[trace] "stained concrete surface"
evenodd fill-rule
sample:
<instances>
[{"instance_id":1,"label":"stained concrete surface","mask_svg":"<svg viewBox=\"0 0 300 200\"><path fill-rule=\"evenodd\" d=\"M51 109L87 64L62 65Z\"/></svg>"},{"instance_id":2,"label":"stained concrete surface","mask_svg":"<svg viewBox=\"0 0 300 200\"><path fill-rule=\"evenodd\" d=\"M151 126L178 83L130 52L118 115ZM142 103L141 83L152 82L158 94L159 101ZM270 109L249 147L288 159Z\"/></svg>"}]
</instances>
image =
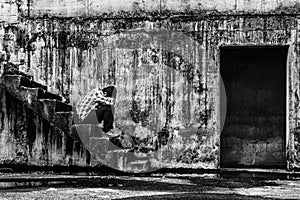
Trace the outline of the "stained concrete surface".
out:
<instances>
[{"instance_id":1,"label":"stained concrete surface","mask_svg":"<svg viewBox=\"0 0 300 200\"><path fill-rule=\"evenodd\" d=\"M93 1L54 1L29 1L20 6L21 1L10 1L13 7L20 8L20 13L15 13L18 19L15 24L0 23L0 47L3 57L11 56L9 61L19 63L25 60L25 64L19 68L32 75L35 81L48 87L49 92L62 96L74 104L90 90L98 85L116 83L119 93L116 107L118 111L116 120L124 130L151 136L161 130L165 123L170 125L170 132L179 137L174 140L175 145L163 147L160 165L167 167L178 167L216 169L219 163L220 151L219 117L218 112L219 96L219 47L225 45L290 45L287 67L290 71L288 79L289 130L286 143L274 150L286 148L288 157L284 159L288 164L290 169L300 168L299 154L300 150L299 140L300 130L298 126L299 104L298 100L299 92L299 44L299 20L296 16L299 9L290 7L289 15L269 14L260 15L256 12L231 14L226 8L222 13L206 11L208 6L200 6L201 10L190 13L186 6L193 8L198 1L185 1L169 0L147 1L139 4L135 1L128 0L129 4L116 4L117 1L101 1L101 6ZM53 153L47 154L46 137L37 137L32 149L36 150L32 157L35 163L53 163L58 164L75 163L83 166L90 156L80 149L78 144L69 140L65 142L55 135L59 149ZM163 43L171 47L167 50L179 55L188 63L193 64L193 70L171 70L169 63L181 64L179 56L166 56L159 50ZM275 1L266 1L259 3L252 1L235 1L236 10L244 9L244 3L261 9L265 6L277 8ZM269 155L266 146L261 143L253 148L252 141L243 145L254 155ZM11 145L10 150L0 154L8 161L19 159L12 152L17 152L17 146ZM193 83L198 83L196 92L189 90L189 81L185 81L187 71L194 78ZM211 5L224 5L223 1L204 1L200 4ZM155 8L149 9L148 5L159 5L153 2L161 2L160 13L154 12ZM3 12L5 16L14 14L13 9L9 3L3 3L4 7L11 8L11 12ZM3 132L4 141L8 140L13 133L9 131ZM41 127L37 125L34 134L44 136L40 132ZM131 11L131 4L135 11L131 14L126 12L118 13L118 10ZM254 159L248 156L244 163L252 163ZM182 135L191 135L190 140L183 140ZM166 28L168 34L155 34ZM195 128L202 126L200 134L196 134ZM153 45L150 49L144 49L147 43ZM169 77L162 78L171 71L171 83ZM274 13L288 12L283 8ZM17 145L26 146L22 139ZM164 11L178 7L178 11ZM56 13L63 14L56 18L52 18ZM270 147L278 141L272 139ZM85 18L78 17L82 14L87 14ZM40 156L42 151L46 152L44 157ZM225 2L231 8L233 3ZM179 133L172 131L179 127ZM94 4L84 6L84 2ZM144 17L132 19L136 15ZM29 151L21 151L23 156ZM171 91L171 98L166 98ZM179 152L184 151L179 158ZM63 132L56 135L65 135ZM47 17L48 10L51 14ZM184 40L181 35L186 35ZM66 144L67 148L60 144ZM122 5L127 5L121 9ZM66 151L66 156L62 155Z\"/></svg>"},{"instance_id":2,"label":"stained concrete surface","mask_svg":"<svg viewBox=\"0 0 300 200\"><path fill-rule=\"evenodd\" d=\"M45 181L26 183L0 182L0 199L80 199L234 199L232 200L241 199L300 199L300 179L290 180L286 180L262 178L250 178L233 176L233 177L222 178L215 174L163 174L155 174L150 176L98 176L100 177L91 176L86 179L80 179L80 176L73 176L74 179L64 179L68 181L56 181L49 182ZM60 177L57 175L46 175L46 177L51 178ZM31 173L26 175L33 176ZM4 177L0 175L0 179Z\"/></svg>"}]
</instances>

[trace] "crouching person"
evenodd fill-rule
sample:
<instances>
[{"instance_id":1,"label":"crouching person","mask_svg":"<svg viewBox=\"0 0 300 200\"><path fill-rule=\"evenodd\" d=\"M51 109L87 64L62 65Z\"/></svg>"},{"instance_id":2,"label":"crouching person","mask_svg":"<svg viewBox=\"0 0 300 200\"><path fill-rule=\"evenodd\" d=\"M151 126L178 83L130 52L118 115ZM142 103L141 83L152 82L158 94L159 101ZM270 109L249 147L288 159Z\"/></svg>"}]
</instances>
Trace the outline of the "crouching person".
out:
<instances>
[{"instance_id":1,"label":"crouching person","mask_svg":"<svg viewBox=\"0 0 300 200\"><path fill-rule=\"evenodd\" d=\"M106 135L110 138L117 137L121 135L120 130L114 130L114 105L116 97L117 91L114 86L109 86L102 89L97 88L89 92L77 106L78 122L81 124L90 124L99 125L104 133Z\"/></svg>"}]
</instances>

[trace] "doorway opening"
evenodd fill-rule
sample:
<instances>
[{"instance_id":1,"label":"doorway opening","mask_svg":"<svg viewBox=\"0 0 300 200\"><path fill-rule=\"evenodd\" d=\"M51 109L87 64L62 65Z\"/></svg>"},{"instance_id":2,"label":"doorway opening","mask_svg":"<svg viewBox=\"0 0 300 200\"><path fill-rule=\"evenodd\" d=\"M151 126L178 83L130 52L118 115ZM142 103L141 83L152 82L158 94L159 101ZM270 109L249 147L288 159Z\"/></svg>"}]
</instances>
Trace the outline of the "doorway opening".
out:
<instances>
[{"instance_id":1,"label":"doorway opening","mask_svg":"<svg viewBox=\"0 0 300 200\"><path fill-rule=\"evenodd\" d=\"M259 46L251 47L222 47L220 50L220 72L225 86L227 99L227 110L225 122L221 135L220 164L221 168L241 167L252 168L286 168L286 162L286 82L287 78L286 65L288 50L288 46ZM221 101L221 107L223 102Z\"/></svg>"}]
</instances>

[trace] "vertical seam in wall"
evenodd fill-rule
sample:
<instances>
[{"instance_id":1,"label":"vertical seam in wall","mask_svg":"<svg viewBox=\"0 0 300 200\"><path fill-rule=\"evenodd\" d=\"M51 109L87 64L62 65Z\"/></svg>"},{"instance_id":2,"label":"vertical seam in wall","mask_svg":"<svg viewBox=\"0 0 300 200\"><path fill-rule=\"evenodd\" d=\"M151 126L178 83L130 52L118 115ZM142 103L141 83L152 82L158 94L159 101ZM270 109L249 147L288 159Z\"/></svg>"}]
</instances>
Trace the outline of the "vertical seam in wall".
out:
<instances>
[{"instance_id":1,"label":"vertical seam in wall","mask_svg":"<svg viewBox=\"0 0 300 200\"><path fill-rule=\"evenodd\" d=\"M291 99L290 100L289 91L289 86L290 82L289 78L290 74L289 71L290 67L291 51L292 45L290 45L288 49L287 55L286 68L286 138L285 145L286 153L285 151L286 161L286 169L289 170L290 170L290 163L289 165L290 159L290 155L289 157L290 151L290 134L289 136L290 130L289 130L290 128L289 124L290 122L289 118L290 114L289 110L290 108L289 103Z\"/></svg>"},{"instance_id":2,"label":"vertical seam in wall","mask_svg":"<svg viewBox=\"0 0 300 200\"><path fill-rule=\"evenodd\" d=\"M28 70L32 67L30 66L31 64L31 54L29 50L29 46L27 49L26 47L27 53L27 64L28 62L27 66L27 70ZM27 0L27 13L29 19L30 17L30 0ZM28 24L27 26L29 26ZM27 28L28 30L28 27ZM30 33L29 34L30 36Z\"/></svg>"},{"instance_id":3,"label":"vertical seam in wall","mask_svg":"<svg viewBox=\"0 0 300 200\"><path fill-rule=\"evenodd\" d=\"M30 0L27 0L27 6L28 10L27 8L27 14L29 18L30 16Z\"/></svg>"},{"instance_id":4,"label":"vertical seam in wall","mask_svg":"<svg viewBox=\"0 0 300 200\"><path fill-rule=\"evenodd\" d=\"M163 0L159 0L159 14L161 14L162 1L161 3L161 1Z\"/></svg>"},{"instance_id":5,"label":"vertical seam in wall","mask_svg":"<svg viewBox=\"0 0 300 200\"><path fill-rule=\"evenodd\" d=\"M219 141L218 146L219 144L219 149L217 157L218 158L217 161L218 162L216 167L217 169L221 169L221 165L220 167L221 161L221 140L222 124L221 119L222 121L221 110L221 74L220 70L221 66L221 55L220 45L218 45L216 50L216 63L218 74L218 85L217 96L217 100L216 107L218 111L217 110L217 114L218 130L218 139Z\"/></svg>"},{"instance_id":6,"label":"vertical seam in wall","mask_svg":"<svg viewBox=\"0 0 300 200\"><path fill-rule=\"evenodd\" d=\"M87 6L87 16L90 17L90 1L88 0L86 0Z\"/></svg>"}]
</instances>

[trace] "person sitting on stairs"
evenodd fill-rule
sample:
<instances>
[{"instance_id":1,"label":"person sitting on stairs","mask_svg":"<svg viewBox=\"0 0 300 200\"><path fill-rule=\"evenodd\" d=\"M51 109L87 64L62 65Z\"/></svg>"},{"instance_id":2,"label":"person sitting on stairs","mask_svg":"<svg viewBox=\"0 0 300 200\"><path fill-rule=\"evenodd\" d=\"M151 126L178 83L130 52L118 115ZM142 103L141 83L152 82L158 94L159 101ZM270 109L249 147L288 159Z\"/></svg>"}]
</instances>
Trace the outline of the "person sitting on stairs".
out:
<instances>
[{"instance_id":1,"label":"person sitting on stairs","mask_svg":"<svg viewBox=\"0 0 300 200\"><path fill-rule=\"evenodd\" d=\"M77 112L79 119L80 124L93 124L101 126L104 133L110 138L117 137L121 135L121 131L117 129L114 129L114 104L117 92L116 88L113 86L109 86L102 89L97 88L89 92L82 100L77 107ZM103 121L103 126L102 124Z\"/></svg>"}]
</instances>

